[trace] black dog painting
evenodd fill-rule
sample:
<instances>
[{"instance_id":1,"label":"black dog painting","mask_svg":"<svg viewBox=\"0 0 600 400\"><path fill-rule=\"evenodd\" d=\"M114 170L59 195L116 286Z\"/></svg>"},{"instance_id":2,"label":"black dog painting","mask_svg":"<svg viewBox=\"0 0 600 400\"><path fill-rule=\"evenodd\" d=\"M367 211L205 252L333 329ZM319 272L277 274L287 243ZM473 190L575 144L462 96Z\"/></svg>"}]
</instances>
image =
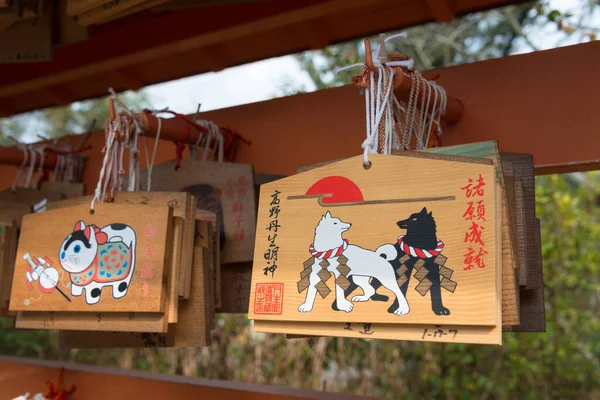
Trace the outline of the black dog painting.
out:
<instances>
[{"instance_id":1,"label":"black dog painting","mask_svg":"<svg viewBox=\"0 0 600 400\"><path fill-rule=\"evenodd\" d=\"M409 284L414 270L417 269L416 276L419 281L427 283L422 291L417 285L416 290L423 295L430 294L432 311L437 315L450 315L450 310L443 305L441 289L441 278L440 269L450 270L440 265L438 258L446 259L441 254L444 247L443 242L436 237L436 224L432 212L428 212L427 208L423 208L420 212L412 214L409 218L398 221L397 225L401 230L406 230L406 234L399 237L397 241L393 246L396 251L396 257L388 260L396 273L396 278L400 285L401 292L406 296ZM387 302L389 297L375 293L370 300ZM345 292L347 298L358 286L352 280ZM374 277L370 283L376 290L383 285ZM389 313L398 308L397 300L388 309ZM386 252L377 250L380 256L386 258ZM331 308L337 311L335 301ZM385 245L380 248L393 245Z\"/></svg>"}]
</instances>

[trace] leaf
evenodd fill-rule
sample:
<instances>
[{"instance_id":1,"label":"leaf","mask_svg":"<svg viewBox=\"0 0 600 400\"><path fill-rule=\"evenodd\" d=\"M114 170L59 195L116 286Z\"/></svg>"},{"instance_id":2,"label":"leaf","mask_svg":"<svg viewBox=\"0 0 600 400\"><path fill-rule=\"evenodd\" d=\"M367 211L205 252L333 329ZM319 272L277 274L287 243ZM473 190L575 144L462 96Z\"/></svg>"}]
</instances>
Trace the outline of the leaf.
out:
<instances>
[{"instance_id":1,"label":"leaf","mask_svg":"<svg viewBox=\"0 0 600 400\"><path fill-rule=\"evenodd\" d=\"M557 21L561 15L560 11L556 10L552 10L548 15L547 17L550 21L557 22Z\"/></svg>"}]
</instances>

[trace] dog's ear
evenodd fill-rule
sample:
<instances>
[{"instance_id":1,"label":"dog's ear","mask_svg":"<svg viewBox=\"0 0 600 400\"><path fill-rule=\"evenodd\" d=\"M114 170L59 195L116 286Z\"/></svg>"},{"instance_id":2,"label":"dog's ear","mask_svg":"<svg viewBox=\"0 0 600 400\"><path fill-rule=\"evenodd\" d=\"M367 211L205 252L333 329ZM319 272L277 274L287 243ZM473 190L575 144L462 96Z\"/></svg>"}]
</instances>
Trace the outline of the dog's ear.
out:
<instances>
[{"instance_id":1,"label":"dog's ear","mask_svg":"<svg viewBox=\"0 0 600 400\"><path fill-rule=\"evenodd\" d=\"M329 219L333 218L332 217L329 211L327 211L325 215L325 218Z\"/></svg>"},{"instance_id":2,"label":"dog's ear","mask_svg":"<svg viewBox=\"0 0 600 400\"><path fill-rule=\"evenodd\" d=\"M427 214L427 210L425 206L421 211L420 214Z\"/></svg>"},{"instance_id":3,"label":"dog's ear","mask_svg":"<svg viewBox=\"0 0 600 400\"><path fill-rule=\"evenodd\" d=\"M429 211L428 216L432 216L432 212L430 212Z\"/></svg>"}]
</instances>

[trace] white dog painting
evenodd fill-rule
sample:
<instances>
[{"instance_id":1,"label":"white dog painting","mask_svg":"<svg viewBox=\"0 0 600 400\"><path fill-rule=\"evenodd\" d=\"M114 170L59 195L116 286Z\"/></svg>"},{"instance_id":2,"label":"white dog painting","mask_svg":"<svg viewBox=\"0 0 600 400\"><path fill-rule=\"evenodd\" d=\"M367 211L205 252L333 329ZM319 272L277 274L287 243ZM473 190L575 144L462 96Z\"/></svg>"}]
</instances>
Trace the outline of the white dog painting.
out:
<instances>
[{"instance_id":1,"label":"white dog painting","mask_svg":"<svg viewBox=\"0 0 600 400\"><path fill-rule=\"evenodd\" d=\"M351 312L353 308L353 302L366 302L375 294L375 290L370 283L371 278L376 278L397 297L399 307L392 312L397 315L403 315L409 313L409 306L397 283L394 270L389 262L380 255L384 254L388 260L396 259L397 253L393 245L382 246L376 251L368 250L349 243L343 237L343 233L350 229L351 224L334 217L328 211L322 217L315 229L314 241L310 248L310 252L315 259L309 277L309 285L305 301L298 309L299 312L310 312L313 308L315 302L317 291L315 286L320 280L318 273L322 268L319 264L322 260L327 260L330 265L326 268L337 279L341 273L337 269L338 264L337 259L343 254L348 260L346 264L351 270L346 277L352 276L353 282L363 290L363 294L352 297L352 302L345 298L343 288L335 283L335 290L337 309L346 312Z\"/></svg>"}]
</instances>

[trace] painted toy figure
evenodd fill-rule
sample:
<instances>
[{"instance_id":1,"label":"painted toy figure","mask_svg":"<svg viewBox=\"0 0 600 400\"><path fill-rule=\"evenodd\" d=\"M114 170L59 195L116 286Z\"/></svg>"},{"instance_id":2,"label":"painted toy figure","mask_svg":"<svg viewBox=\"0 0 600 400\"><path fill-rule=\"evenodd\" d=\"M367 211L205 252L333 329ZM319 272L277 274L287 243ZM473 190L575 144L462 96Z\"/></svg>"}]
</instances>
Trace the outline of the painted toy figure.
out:
<instances>
[{"instance_id":1,"label":"painted toy figure","mask_svg":"<svg viewBox=\"0 0 600 400\"><path fill-rule=\"evenodd\" d=\"M336 298L335 303L337 310L348 312L352 311L354 302L367 302L376 292L370 282L371 278L375 278L382 285L393 293L396 297L393 309L391 307L388 311L397 315L403 315L409 312L409 306L397 283L395 273L390 263L380 255L384 254L389 259L397 258L397 252L393 246L389 246L379 252L365 249L358 246L349 244L347 240L343 239L342 234L350 229L351 224L334 217L333 218L328 210L316 226L314 241L309 250L314 258L314 262L309 277L309 286L305 302L299 308L299 312L309 312L313 308L317 291L316 285L320 282L319 273L322 269L321 262L326 259L329 264L326 270L334 274L336 282L341 274L338 268L338 258L343 255L348 260L346 264L349 268L348 278L352 277L352 281L363 290L363 295L353 296L351 302L346 299L343 288L336 283L335 287Z\"/></svg>"},{"instance_id":2,"label":"painted toy figure","mask_svg":"<svg viewBox=\"0 0 600 400\"><path fill-rule=\"evenodd\" d=\"M82 220L75 224L73 232L66 238L60 248L59 258L62 268L70 274L71 286L71 295L80 296L85 288L85 299L88 304L97 304L100 300L102 288L106 286L112 287L113 298L118 299L124 297L127 293L135 269L136 233L130 226L119 223L114 223L106 226L101 229L94 225L86 225Z\"/></svg>"}]
</instances>

